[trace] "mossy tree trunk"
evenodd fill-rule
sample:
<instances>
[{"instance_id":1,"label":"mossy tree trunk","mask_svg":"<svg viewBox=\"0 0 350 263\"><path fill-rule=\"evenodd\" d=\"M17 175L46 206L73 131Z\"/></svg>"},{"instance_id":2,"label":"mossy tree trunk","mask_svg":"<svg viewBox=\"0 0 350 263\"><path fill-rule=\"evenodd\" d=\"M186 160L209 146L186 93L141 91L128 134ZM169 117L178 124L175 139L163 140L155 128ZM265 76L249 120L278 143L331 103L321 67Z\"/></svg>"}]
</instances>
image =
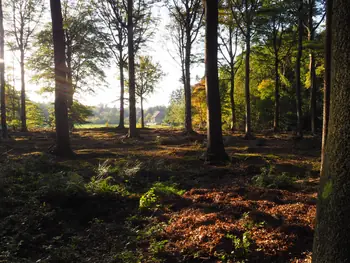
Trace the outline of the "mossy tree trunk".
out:
<instances>
[{"instance_id":1,"label":"mossy tree trunk","mask_svg":"<svg viewBox=\"0 0 350 263\"><path fill-rule=\"evenodd\" d=\"M218 62L217 58L218 44L218 0L205 0L205 7L206 29L205 44L206 42L205 52L205 62L206 82L207 108L207 151L207 161L212 162L220 162L228 160L228 157L225 151L223 143L222 132L221 110L218 74Z\"/></svg>"},{"instance_id":2,"label":"mossy tree trunk","mask_svg":"<svg viewBox=\"0 0 350 263\"><path fill-rule=\"evenodd\" d=\"M350 111L349 103L350 99L350 91L349 87L350 79L350 1L346 0L333 0L333 7L332 30L332 41L331 80L332 86L330 96L330 109L327 140L325 148L318 200L317 209L317 222L314 241L313 258L313 263L346 262L350 262L350 225L349 221L350 215Z\"/></svg>"}]
</instances>

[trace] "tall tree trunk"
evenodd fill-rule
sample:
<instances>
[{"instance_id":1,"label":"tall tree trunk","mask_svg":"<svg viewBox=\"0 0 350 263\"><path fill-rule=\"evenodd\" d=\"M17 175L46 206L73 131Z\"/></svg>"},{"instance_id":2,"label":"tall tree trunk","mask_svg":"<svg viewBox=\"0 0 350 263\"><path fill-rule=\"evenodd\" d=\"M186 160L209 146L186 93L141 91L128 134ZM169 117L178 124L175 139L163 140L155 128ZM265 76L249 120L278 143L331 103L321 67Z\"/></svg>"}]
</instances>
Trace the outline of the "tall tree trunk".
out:
<instances>
[{"instance_id":1,"label":"tall tree trunk","mask_svg":"<svg viewBox=\"0 0 350 263\"><path fill-rule=\"evenodd\" d=\"M67 82L66 75L65 52L65 41L63 27L63 22L61 10L61 0L50 0L52 24L54 51L55 77L55 113L56 135L56 148L54 153L60 156L66 156L68 157L73 155L70 145L69 128L68 119L67 96Z\"/></svg>"},{"instance_id":2,"label":"tall tree trunk","mask_svg":"<svg viewBox=\"0 0 350 263\"><path fill-rule=\"evenodd\" d=\"M128 3L128 47L129 69L129 131L128 136L131 138L136 137L138 136L136 126L136 110L135 87L135 77L134 44L134 39L133 12L133 0L128 0L127 5Z\"/></svg>"},{"instance_id":3,"label":"tall tree trunk","mask_svg":"<svg viewBox=\"0 0 350 263\"><path fill-rule=\"evenodd\" d=\"M316 120L317 116L316 107L316 98L317 94L316 77L316 73L315 58L313 50L310 50L309 59L310 59L309 63L310 85L311 92L310 101L310 109L311 127L311 131L314 135L316 132ZM315 1L311 0L309 6L309 11L308 16L309 26L308 24L309 31L308 38L309 42L315 41L314 40L314 34L315 36L313 22L314 9Z\"/></svg>"},{"instance_id":4,"label":"tall tree trunk","mask_svg":"<svg viewBox=\"0 0 350 263\"><path fill-rule=\"evenodd\" d=\"M251 115L250 94L250 62L251 42L250 44L251 38L251 30L249 25L248 24L246 39L246 47L245 68L245 106L246 110L245 127L245 137L246 139L250 139L252 138L251 129Z\"/></svg>"},{"instance_id":5,"label":"tall tree trunk","mask_svg":"<svg viewBox=\"0 0 350 263\"><path fill-rule=\"evenodd\" d=\"M278 54L279 53L275 52L275 104L274 123L274 132L278 132L280 127L279 126L280 107L280 79L278 69L279 71L279 61Z\"/></svg>"},{"instance_id":6,"label":"tall tree trunk","mask_svg":"<svg viewBox=\"0 0 350 263\"><path fill-rule=\"evenodd\" d=\"M234 77L235 79L235 74L234 70L233 65L231 65L231 69L230 86L230 95L231 113L231 123L232 121L231 127L231 131L233 132L235 131L236 121L235 105L234 92L235 88L235 84Z\"/></svg>"},{"instance_id":7,"label":"tall tree trunk","mask_svg":"<svg viewBox=\"0 0 350 263\"><path fill-rule=\"evenodd\" d=\"M218 0L206 0L205 3L206 29L206 38L205 36L206 45L205 51L206 61L205 65L206 77L207 110L207 161L212 162L220 162L228 160L228 157L225 151L223 143L222 132L221 109L218 74L218 61L217 57L218 43L218 35L217 31L218 27Z\"/></svg>"},{"instance_id":8,"label":"tall tree trunk","mask_svg":"<svg viewBox=\"0 0 350 263\"><path fill-rule=\"evenodd\" d=\"M297 114L297 137L302 138L303 136L302 114L302 108L301 87L301 63L302 53L303 45L302 47L303 33L303 0L299 0L300 4L299 3L298 18L298 51L296 61L296 104L297 110L296 108Z\"/></svg>"},{"instance_id":9,"label":"tall tree trunk","mask_svg":"<svg viewBox=\"0 0 350 263\"><path fill-rule=\"evenodd\" d=\"M73 130L74 126L73 118L74 118L72 109L73 103L73 99L74 91L73 86L72 67L72 51L71 42L69 38L66 33L66 40L67 60L67 83L68 87L67 100L69 127L70 130Z\"/></svg>"},{"instance_id":10,"label":"tall tree trunk","mask_svg":"<svg viewBox=\"0 0 350 263\"><path fill-rule=\"evenodd\" d=\"M274 59L275 83L275 104L274 123L274 132L278 132L280 127L279 127L280 107L280 86L279 67L279 58L278 49L277 38L278 32L276 26L275 21L274 19L273 30L274 28L273 37Z\"/></svg>"},{"instance_id":11,"label":"tall tree trunk","mask_svg":"<svg viewBox=\"0 0 350 263\"><path fill-rule=\"evenodd\" d=\"M125 125L124 120L124 89L125 91L124 82L124 64L122 51L120 49L120 61L119 65L120 77L120 117L118 129L124 129Z\"/></svg>"},{"instance_id":12,"label":"tall tree trunk","mask_svg":"<svg viewBox=\"0 0 350 263\"><path fill-rule=\"evenodd\" d=\"M331 63L332 41L332 14L333 0L326 0L326 30L325 53L325 63L324 86L324 94L323 117L323 124L322 141L321 164L321 171L322 169L323 165L324 154L328 131L329 114L330 104L331 77Z\"/></svg>"},{"instance_id":13,"label":"tall tree trunk","mask_svg":"<svg viewBox=\"0 0 350 263\"><path fill-rule=\"evenodd\" d=\"M331 70L330 111L326 146L320 183L320 188L318 198L315 234L313 252L313 263L344 262L349 262L350 256L350 226L349 222L350 214L350 120L350 109L349 105L350 97L350 91L349 87L350 79L350 28L346 21L350 21L350 1L346 0L333 0L332 36L332 55Z\"/></svg>"},{"instance_id":14,"label":"tall tree trunk","mask_svg":"<svg viewBox=\"0 0 350 263\"><path fill-rule=\"evenodd\" d=\"M0 100L1 106L1 120L2 134L2 138L7 139L8 137L7 125L6 120L6 113L5 84L5 72L4 51L4 34L3 15L2 0L0 0L0 86L1 84L0 89L1 102Z\"/></svg>"},{"instance_id":15,"label":"tall tree trunk","mask_svg":"<svg viewBox=\"0 0 350 263\"><path fill-rule=\"evenodd\" d=\"M233 30L231 26L229 28L229 43L230 63L230 94L231 114L231 131L234 132L235 130L236 123L235 104L234 96L235 82L235 72L234 67L235 63L234 61L236 53L237 49L237 33L236 35L236 39L235 43L236 47L235 46L236 50L234 53L233 50L233 45L232 41L233 35Z\"/></svg>"},{"instance_id":16,"label":"tall tree trunk","mask_svg":"<svg viewBox=\"0 0 350 263\"><path fill-rule=\"evenodd\" d=\"M192 121L192 115L191 94L191 84L190 75L191 55L191 37L190 32L186 32L186 38L185 59L185 130L188 134L193 132Z\"/></svg>"},{"instance_id":17,"label":"tall tree trunk","mask_svg":"<svg viewBox=\"0 0 350 263\"><path fill-rule=\"evenodd\" d=\"M25 60L24 54L24 50L25 49L21 48L20 53L20 59L21 77L21 130L22 132L26 132L27 131L26 118L26 100L25 81L25 77L24 58Z\"/></svg>"},{"instance_id":18,"label":"tall tree trunk","mask_svg":"<svg viewBox=\"0 0 350 263\"><path fill-rule=\"evenodd\" d=\"M143 97L141 95L140 99L141 109L141 126L143 130L145 128L144 115L143 101Z\"/></svg>"}]
</instances>

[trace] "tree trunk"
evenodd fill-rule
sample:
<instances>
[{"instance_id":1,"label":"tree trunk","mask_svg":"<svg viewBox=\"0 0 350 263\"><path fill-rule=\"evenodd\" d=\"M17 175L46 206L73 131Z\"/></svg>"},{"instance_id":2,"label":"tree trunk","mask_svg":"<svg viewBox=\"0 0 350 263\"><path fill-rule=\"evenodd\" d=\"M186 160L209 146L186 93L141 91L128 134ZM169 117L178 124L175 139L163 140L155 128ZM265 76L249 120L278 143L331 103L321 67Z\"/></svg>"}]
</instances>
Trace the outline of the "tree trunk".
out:
<instances>
[{"instance_id":1,"label":"tree trunk","mask_svg":"<svg viewBox=\"0 0 350 263\"><path fill-rule=\"evenodd\" d=\"M311 126L311 130L312 134L316 134L316 120L317 116L316 107L316 98L317 94L316 77L316 73L315 58L313 50L310 50L309 59L310 59L309 63L310 83L311 94L310 99L310 110ZM309 27L308 25L309 31L308 38L309 42L315 41L314 40L314 34L315 36L313 24L314 6L315 2L316 1L312 0L310 1L309 12L309 18L308 16L309 23Z\"/></svg>"},{"instance_id":2,"label":"tree trunk","mask_svg":"<svg viewBox=\"0 0 350 263\"><path fill-rule=\"evenodd\" d=\"M299 0L300 2L299 6L298 23L298 51L296 61L296 104L297 110L296 108L297 114L297 137L302 138L303 136L302 114L302 108L301 87L301 63L302 53L303 45L302 47L303 33L303 14L302 16L303 8L303 0Z\"/></svg>"},{"instance_id":3,"label":"tree trunk","mask_svg":"<svg viewBox=\"0 0 350 263\"><path fill-rule=\"evenodd\" d=\"M205 65L206 77L207 110L207 161L212 162L218 162L227 161L228 157L224 148L222 134L222 128L220 95L219 90L217 49L218 51L218 35L217 31L218 25L218 0L205 0L206 32L206 38L205 36L206 45L205 51L206 61Z\"/></svg>"},{"instance_id":4,"label":"tree trunk","mask_svg":"<svg viewBox=\"0 0 350 263\"><path fill-rule=\"evenodd\" d=\"M231 131L234 132L235 130L236 123L235 104L234 96L235 82L235 72L234 67L235 63L234 61L237 49L237 33L236 36L235 46L236 45L235 49L236 49L235 54L233 51L232 45L233 46L232 40L233 36L233 31L231 25L229 28L229 43L230 63L230 94L231 114Z\"/></svg>"},{"instance_id":5,"label":"tree trunk","mask_svg":"<svg viewBox=\"0 0 350 263\"><path fill-rule=\"evenodd\" d=\"M344 262L349 262L350 256L350 226L349 222L350 214L350 121L350 106L349 108L350 94L349 84L350 82L350 28L346 21L350 21L350 2L347 0L333 0L332 36L331 80L330 101L330 110L327 139L325 150L318 198L315 234L313 252L313 263Z\"/></svg>"},{"instance_id":6,"label":"tree trunk","mask_svg":"<svg viewBox=\"0 0 350 263\"><path fill-rule=\"evenodd\" d=\"M188 134L193 132L192 121L192 115L191 96L191 84L190 75L191 55L191 36L189 33L187 28L186 40L185 57L185 130Z\"/></svg>"},{"instance_id":7,"label":"tree trunk","mask_svg":"<svg viewBox=\"0 0 350 263\"><path fill-rule=\"evenodd\" d=\"M325 63L324 86L324 94L323 117L323 124L322 141L321 164L321 169L322 171L323 163L325 146L328 132L329 112L330 106L330 101L331 79L331 63L332 41L332 12L333 0L327 0L326 3L326 30L325 53Z\"/></svg>"},{"instance_id":8,"label":"tree trunk","mask_svg":"<svg viewBox=\"0 0 350 263\"><path fill-rule=\"evenodd\" d=\"M5 81L5 73L4 52L4 32L3 17L2 0L0 0L0 83L1 109L1 120L2 134L2 138L7 139L8 137L7 125L6 120L6 112Z\"/></svg>"},{"instance_id":9,"label":"tree trunk","mask_svg":"<svg viewBox=\"0 0 350 263\"><path fill-rule=\"evenodd\" d=\"M232 121L231 127L231 131L233 132L235 131L236 121L235 104L234 94L235 84L234 77L235 79L235 74L233 66L231 66L231 70L230 85L231 85L230 90L230 95L231 113L231 123Z\"/></svg>"},{"instance_id":10,"label":"tree trunk","mask_svg":"<svg viewBox=\"0 0 350 263\"><path fill-rule=\"evenodd\" d=\"M246 139L250 139L252 138L251 129L251 115L250 94L250 62L251 42L250 44L251 36L251 30L249 25L248 24L246 39L246 47L245 68L245 105L246 109L245 128L245 137Z\"/></svg>"},{"instance_id":11,"label":"tree trunk","mask_svg":"<svg viewBox=\"0 0 350 263\"><path fill-rule=\"evenodd\" d=\"M124 117L124 79L124 64L122 51L120 51L120 60L119 64L120 78L120 117L118 129L123 129L125 128Z\"/></svg>"},{"instance_id":12,"label":"tree trunk","mask_svg":"<svg viewBox=\"0 0 350 263\"><path fill-rule=\"evenodd\" d=\"M274 124L274 132L278 132L280 127L279 126L280 107L280 91L279 93L280 88L280 84L279 71L278 73L279 67L279 60L277 52L275 50L275 105Z\"/></svg>"},{"instance_id":13,"label":"tree trunk","mask_svg":"<svg viewBox=\"0 0 350 263\"><path fill-rule=\"evenodd\" d=\"M54 153L60 156L64 156L69 157L73 155L70 145L69 130L68 118L67 97L67 82L66 75L65 52L65 43L63 27L63 22L61 10L61 0L50 0L52 24L54 51L55 77L55 113L56 135L56 148Z\"/></svg>"},{"instance_id":14,"label":"tree trunk","mask_svg":"<svg viewBox=\"0 0 350 263\"><path fill-rule=\"evenodd\" d=\"M21 77L21 130L22 132L26 132L27 131L26 118L26 99L25 82L25 78L24 57L24 50L25 49L21 48L20 53L20 59Z\"/></svg>"},{"instance_id":15,"label":"tree trunk","mask_svg":"<svg viewBox=\"0 0 350 263\"><path fill-rule=\"evenodd\" d=\"M72 67L71 62L72 64L72 51L71 42L69 38L66 33L66 40L67 60L67 66L68 70L67 75L67 82L68 87L67 100L68 113L69 119L68 117L69 123L69 129L72 130L74 129L74 122L73 120L74 116L72 109L73 103L73 99L74 91L73 86Z\"/></svg>"},{"instance_id":16,"label":"tree trunk","mask_svg":"<svg viewBox=\"0 0 350 263\"><path fill-rule=\"evenodd\" d=\"M129 69L129 131L128 135L131 139L138 136L136 126L136 110L135 87L135 69L134 52L134 48L133 15L133 0L128 0L128 47Z\"/></svg>"},{"instance_id":17,"label":"tree trunk","mask_svg":"<svg viewBox=\"0 0 350 263\"><path fill-rule=\"evenodd\" d=\"M144 114L143 101L143 97L141 96L140 100L141 104L140 102L141 106L141 126L143 130L145 127L144 118Z\"/></svg>"},{"instance_id":18,"label":"tree trunk","mask_svg":"<svg viewBox=\"0 0 350 263\"><path fill-rule=\"evenodd\" d=\"M275 81L275 104L274 123L274 132L278 132L280 127L279 127L280 107L280 92L279 94L280 86L279 67L279 59L277 39L278 32L276 26L276 22L274 19L273 26L273 39L274 57L275 61L274 61Z\"/></svg>"}]
</instances>

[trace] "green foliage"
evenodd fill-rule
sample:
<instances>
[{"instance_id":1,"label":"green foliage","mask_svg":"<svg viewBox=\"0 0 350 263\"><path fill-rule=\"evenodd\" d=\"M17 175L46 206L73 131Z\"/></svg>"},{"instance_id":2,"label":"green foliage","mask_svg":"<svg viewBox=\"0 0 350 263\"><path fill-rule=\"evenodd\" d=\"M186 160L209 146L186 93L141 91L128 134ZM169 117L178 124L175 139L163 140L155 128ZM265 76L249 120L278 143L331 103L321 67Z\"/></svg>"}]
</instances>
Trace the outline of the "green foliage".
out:
<instances>
[{"instance_id":1,"label":"green foliage","mask_svg":"<svg viewBox=\"0 0 350 263\"><path fill-rule=\"evenodd\" d=\"M280 174L276 174L276 173L273 166L266 166L268 167L263 167L261 170L261 174L254 176L252 180L253 184L259 187L269 188L286 189L294 188L296 179L295 178L290 176L286 173L284 172Z\"/></svg>"},{"instance_id":2,"label":"green foliage","mask_svg":"<svg viewBox=\"0 0 350 263\"><path fill-rule=\"evenodd\" d=\"M224 262L232 262L233 259L235 261L233 262L242 263L247 262L247 258L251 251L252 242L251 235L248 231L244 232L241 238L235 235L231 234L226 234L226 238L232 241L233 250L229 253L225 251L216 251L214 252L214 256L218 258Z\"/></svg>"},{"instance_id":3,"label":"green foliage","mask_svg":"<svg viewBox=\"0 0 350 263\"><path fill-rule=\"evenodd\" d=\"M160 207L162 204L162 200L168 197L177 196L181 196L186 191L177 189L176 186L172 185L168 185L160 182L156 182L144 195L141 196L139 205L140 209L148 209Z\"/></svg>"},{"instance_id":4,"label":"green foliage","mask_svg":"<svg viewBox=\"0 0 350 263\"><path fill-rule=\"evenodd\" d=\"M77 101L74 101L70 113L69 111L69 116L73 124L79 125L88 123L88 121L87 121L89 117L93 116L93 114L92 107L87 106L82 104Z\"/></svg>"},{"instance_id":5,"label":"green foliage","mask_svg":"<svg viewBox=\"0 0 350 263\"><path fill-rule=\"evenodd\" d=\"M174 126L182 125L184 124L185 116L185 107L184 92L182 88L176 90L171 93L170 100L170 104L166 112L166 116L165 117L164 122L170 124Z\"/></svg>"},{"instance_id":6,"label":"green foliage","mask_svg":"<svg viewBox=\"0 0 350 263\"><path fill-rule=\"evenodd\" d=\"M141 98L145 98L147 95L152 94L155 90L156 86L164 75L160 64L153 62L151 56L139 56L138 61L139 61L135 66L136 89L135 94Z\"/></svg>"},{"instance_id":7,"label":"green foliage","mask_svg":"<svg viewBox=\"0 0 350 263\"><path fill-rule=\"evenodd\" d=\"M86 190L91 193L107 194L116 193L123 195L128 195L128 193L122 186L117 184L113 184L113 177L108 175L111 168L111 167L112 166L108 165L108 160L106 160L103 164L99 164L97 171L97 175L92 177L90 182L86 184Z\"/></svg>"}]
</instances>

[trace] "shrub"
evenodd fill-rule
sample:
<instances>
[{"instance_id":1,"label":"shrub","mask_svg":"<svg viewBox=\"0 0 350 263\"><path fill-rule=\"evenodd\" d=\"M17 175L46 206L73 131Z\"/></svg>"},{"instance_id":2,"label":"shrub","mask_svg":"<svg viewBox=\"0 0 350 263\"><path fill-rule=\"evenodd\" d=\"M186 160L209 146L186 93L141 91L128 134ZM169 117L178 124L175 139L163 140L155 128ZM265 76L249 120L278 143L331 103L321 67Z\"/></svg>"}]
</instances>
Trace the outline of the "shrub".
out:
<instances>
[{"instance_id":1,"label":"shrub","mask_svg":"<svg viewBox=\"0 0 350 263\"><path fill-rule=\"evenodd\" d=\"M290 177L287 173L284 172L280 174L276 174L272 166L267 166L269 167L263 167L261 170L261 174L254 176L252 180L254 185L260 187L268 188L289 189L294 187L296 179L294 177Z\"/></svg>"},{"instance_id":2,"label":"shrub","mask_svg":"<svg viewBox=\"0 0 350 263\"><path fill-rule=\"evenodd\" d=\"M175 185L168 185L160 182L156 182L144 195L141 196L140 201L139 207L142 209L153 208L160 207L163 201L170 198L183 195L183 193L186 191L177 189Z\"/></svg>"}]
</instances>

